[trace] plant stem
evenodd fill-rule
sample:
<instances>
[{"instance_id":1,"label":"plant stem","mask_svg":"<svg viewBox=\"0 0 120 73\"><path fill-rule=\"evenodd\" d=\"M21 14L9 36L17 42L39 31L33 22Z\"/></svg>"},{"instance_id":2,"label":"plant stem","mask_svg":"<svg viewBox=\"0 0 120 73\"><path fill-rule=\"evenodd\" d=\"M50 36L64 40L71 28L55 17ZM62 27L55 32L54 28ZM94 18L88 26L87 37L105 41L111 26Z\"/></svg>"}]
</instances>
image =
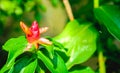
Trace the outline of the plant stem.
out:
<instances>
[{"instance_id":1,"label":"plant stem","mask_svg":"<svg viewBox=\"0 0 120 73\"><path fill-rule=\"evenodd\" d=\"M68 16L70 20L70 21L74 20L74 17L72 13L71 7L68 0L63 0L64 5L66 9Z\"/></svg>"},{"instance_id":2,"label":"plant stem","mask_svg":"<svg viewBox=\"0 0 120 73\"><path fill-rule=\"evenodd\" d=\"M106 73L105 64L105 56L104 58L103 53L100 49L98 57L99 61L99 73Z\"/></svg>"},{"instance_id":3,"label":"plant stem","mask_svg":"<svg viewBox=\"0 0 120 73\"><path fill-rule=\"evenodd\" d=\"M94 0L94 8L98 8L99 6L99 0Z\"/></svg>"}]
</instances>

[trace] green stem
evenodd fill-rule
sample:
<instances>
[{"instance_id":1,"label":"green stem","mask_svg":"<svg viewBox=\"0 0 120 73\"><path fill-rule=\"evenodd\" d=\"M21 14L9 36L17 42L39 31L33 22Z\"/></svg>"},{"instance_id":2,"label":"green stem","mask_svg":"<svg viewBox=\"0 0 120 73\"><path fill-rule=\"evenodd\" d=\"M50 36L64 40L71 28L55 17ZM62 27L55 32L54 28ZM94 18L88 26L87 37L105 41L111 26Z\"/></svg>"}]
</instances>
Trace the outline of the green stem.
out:
<instances>
[{"instance_id":1,"label":"green stem","mask_svg":"<svg viewBox=\"0 0 120 73\"><path fill-rule=\"evenodd\" d=\"M94 0L94 8L98 8L99 6L99 0Z\"/></svg>"},{"instance_id":2,"label":"green stem","mask_svg":"<svg viewBox=\"0 0 120 73\"><path fill-rule=\"evenodd\" d=\"M71 7L68 0L63 0L64 5L66 9L66 11L70 20L70 21L74 20L74 18Z\"/></svg>"},{"instance_id":3,"label":"green stem","mask_svg":"<svg viewBox=\"0 0 120 73\"><path fill-rule=\"evenodd\" d=\"M104 58L103 53L100 49L98 57L99 63L99 73L106 73L105 62L105 56Z\"/></svg>"}]
</instances>

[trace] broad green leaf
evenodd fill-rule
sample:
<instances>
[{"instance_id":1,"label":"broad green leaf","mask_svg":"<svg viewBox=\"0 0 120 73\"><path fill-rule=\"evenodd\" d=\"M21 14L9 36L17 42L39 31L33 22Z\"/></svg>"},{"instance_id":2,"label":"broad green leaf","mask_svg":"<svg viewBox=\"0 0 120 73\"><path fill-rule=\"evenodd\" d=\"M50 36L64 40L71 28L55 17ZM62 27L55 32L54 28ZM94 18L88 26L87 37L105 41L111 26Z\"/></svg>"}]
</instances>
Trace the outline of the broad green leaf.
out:
<instances>
[{"instance_id":1,"label":"broad green leaf","mask_svg":"<svg viewBox=\"0 0 120 73\"><path fill-rule=\"evenodd\" d=\"M120 40L120 8L116 6L110 6L106 5L108 6L100 6L99 8L95 8L94 11L96 17L98 21L102 22L106 27L111 34L112 35L116 38Z\"/></svg>"},{"instance_id":2,"label":"broad green leaf","mask_svg":"<svg viewBox=\"0 0 120 73\"><path fill-rule=\"evenodd\" d=\"M22 50L26 47L27 41L25 37L26 36L21 36L17 38L13 38L9 40L3 45L3 49L9 52L14 51L14 52L20 50Z\"/></svg>"},{"instance_id":3,"label":"broad green leaf","mask_svg":"<svg viewBox=\"0 0 120 73\"><path fill-rule=\"evenodd\" d=\"M77 65L73 67L69 70L69 73L95 73L90 67L80 66L81 65Z\"/></svg>"},{"instance_id":4,"label":"broad green leaf","mask_svg":"<svg viewBox=\"0 0 120 73\"><path fill-rule=\"evenodd\" d=\"M54 65L54 67L56 71L56 73L68 73L67 68L62 58L57 54L55 54L53 60L52 61Z\"/></svg>"},{"instance_id":5,"label":"broad green leaf","mask_svg":"<svg viewBox=\"0 0 120 73\"><path fill-rule=\"evenodd\" d=\"M14 69L13 72L14 73L20 73L21 70L25 69L27 65L28 65L32 62L34 62L32 61L36 59L36 55L32 53L26 53L28 52L25 53L19 56L22 58L18 58L16 62L15 63L14 67L12 68Z\"/></svg>"},{"instance_id":6,"label":"broad green leaf","mask_svg":"<svg viewBox=\"0 0 120 73\"><path fill-rule=\"evenodd\" d=\"M35 60L28 65L23 68L20 73L35 73L35 71L37 64L37 60Z\"/></svg>"},{"instance_id":7,"label":"broad green leaf","mask_svg":"<svg viewBox=\"0 0 120 73\"><path fill-rule=\"evenodd\" d=\"M44 45L43 43L42 46L45 46L42 49L45 50L46 48L45 55L47 55L49 58L53 59L53 55L54 55L54 45L53 44L52 45ZM41 49L41 48L40 48ZM47 52L46 52L47 51Z\"/></svg>"},{"instance_id":8,"label":"broad green leaf","mask_svg":"<svg viewBox=\"0 0 120 73\"><path fill-rule=\"evenodd\" d=\"M9 69L8 73L13 73L14 68L13 67L15 66L12 66L10 70Z\"/></svg>"},{"instance_id":9,"label":"broad green leaf","mask_svg":"<svg viewBox=\"0 0 120 73\"><path fill-rule=\"evenodd\" d=\"M53 73L68 73L67 70L67 69L64 62L60 56L56 54L54 56L53 60L51 60L47 57L40 51L38 51L37 54L39 59L43 61L43 62L49 70Z\"/></svg>"},{"instance_id":10,"label":"broad green leaf","mask_svg":"<svg viewBox=\"0 0 120 73\"><path fill-rule=\"evenodd\" d=\"M44 55L41 51L37 51L38 59L42 60L43 62L46 66L51 72L55 73L52 62L51 62L49 58Z\"/></svg>"},{"instance_id":11,"label":"broad green leaf","mask_svg":"<svg viewBox=\"0 0 120 73\"><path fill-rule=\"evenodd\" d=\"M46 70L42 69L41 67L42 65L40 63L40 67L38 64L36 68L36 73L45 73ZM39 61L39 60L38 59L38 61Z\"/></svg>"},{"instance_id":12,"label":"broad green leaf","mask_svg":"<svg viewBox=\"0 0 120 73\"><path fill-rule=\"evenodd\" d=\"M14 66L14 62L16 58L16 57L23 53L25 48L27 44L27 41L24 36L21 36L17 38L13 38L9 40L3 45L3 49L9 52L7 61L5 65L1 70L1 72L3 72L7 70L11 67L12 67L13 64Z\"/></svg>"},{"instance_id":13,"label":"broad green leaf","mask_svg":"<svg viewBox=\"0 0 120 73\"><path fill-rule=\"evenodd\" d=\"M66 49L61 43L57 42L53 39L49 37L46 38L49 39L52 43L52 45L48 46L49 45L44 45L47 50L49 53L51 59L53 59L54 51L58 51L65 53L66 53ZM58 53L59 52L57 52L57 53ZM60 56L61 56L61 55L60 54ZM63 57L62 56L62 58L63 58Z\"/></svg>"},{"instance_id":14,"label":"broad green leaf","mask_svg":"<svg viewBox=\"0 0 120 73\"><path fill-rule=\"evenodd\" d=\"M66 63L68 69L70 68L75 64L83 63L84 62L90 58L95 51L96 49L96 43L97 33L93 27L92 27L90 23L80 24L75 20L70 22L69 22L66 27L61 34L54 38L54 39L64 45L65 48L68 48L67 54L70 58L69 59Z\"/></svg>"}]
</instances>

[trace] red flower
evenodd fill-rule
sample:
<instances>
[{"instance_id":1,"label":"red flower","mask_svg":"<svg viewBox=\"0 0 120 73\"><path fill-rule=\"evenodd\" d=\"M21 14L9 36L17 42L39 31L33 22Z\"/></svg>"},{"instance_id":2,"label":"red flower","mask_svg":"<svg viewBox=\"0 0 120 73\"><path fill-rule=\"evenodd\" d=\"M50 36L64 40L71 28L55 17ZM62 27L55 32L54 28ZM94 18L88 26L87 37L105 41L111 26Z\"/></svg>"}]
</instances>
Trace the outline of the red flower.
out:
<instances>
[{"instance_id":1,"label":"red flower","mask_svg":"<svg viewBox=\"0 0 120 73\"><path fill-rule=\"evenodd\" d=\"M45 44L50 45L53 43L48 40L44 38L40 38L40 34L46 32L48 28L49 27L39 28L39 27L37 22L35 21L31 24L33 25L29 28L22 22L20 22L20 25L22 29L26 35L26 37L29 43L28 44L27 49L26 47L27 50L32 47L33 44L36 48L37 49L40 43L41 44Z\"/></svg>"}]
</instances>

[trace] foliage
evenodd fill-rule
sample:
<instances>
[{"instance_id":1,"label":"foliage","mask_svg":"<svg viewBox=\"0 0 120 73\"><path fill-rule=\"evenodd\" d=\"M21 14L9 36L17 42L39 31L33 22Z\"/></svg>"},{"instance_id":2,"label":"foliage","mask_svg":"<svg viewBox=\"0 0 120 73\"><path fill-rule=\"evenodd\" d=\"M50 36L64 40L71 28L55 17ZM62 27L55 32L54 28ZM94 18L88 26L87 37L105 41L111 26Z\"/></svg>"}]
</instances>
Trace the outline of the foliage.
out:
<instances>
[{"instance_id":1,"label":"foliage","mask_svg":"<svg viewBox=\"0 0 120 73\"><path fill-rule=\"evenodd\" d=\"M64 29L63 33L62 33L56 37L54 38L64 45L62 46L66 46L64 47L69 49L67 49L67 53L66 53L69 57L70 55L70 57L66 64L69 70L69 68L70 68L75 64L79 64L84 62L85 61L95 52L96 48L96 41L97 33L90 23L79 24L78 22L74 20L74 21L71 22L67 24L66 28ZM90 36L87 36L88 35ZM75 46L72 46L73 45Z\"/></svg>"},{"instance_id":2,"label":"foliage","mask_svg":"<svg viewBox=\"0 0 120 73\"><path fill-rule=\"evenodd\" d=\"M21 66L27 57L29 61L29 58L28 57L20 56L20 59L18 56L23 53L25 53L26 55L25 48L27 46L27 42L24 36L23 36L16 38L8 40L3 47L3 49L9 52L8 59L5 65L1 70L1 72L6 72L4 71L12 72L17 71L16 68L19 69L17 70L21 72L27 73L29 68L33 67L30 72L32 73L36 71L37 63L38 60L41 60L50 72L54 73L58 72L57 73L61 72L68 73L68 70L72 68L71 67L75 65L75 64L79 64L87 60L94 52L96 48L96 36L97 38L96 32L89 23L83 24L80 25L76 20L74 20L67 24L69 26L66 26L65 30L61 34L54 38L54 40L52 39L50 40L53 40L53 45L49 46L43 45L43 48L39 48L39 50L33 52L33 50L28 53L31 53L32 57L30 57L30 61L27 62L25 66L20 67L20 70L19 67L15 67L17 66L17 64L21 63ZM68 58L65 63L65 59L62 58L61 54L57 53L59 52L64 53L65 56L68 57ZM85 67L85 70L83 66L83 72L88 72L89 70L93 73L94 72L90 69ZM63 37L67 39L69 39L63 42L61 42L62 44L59 43L55 41L55 39L59 41L59 42L62 41ZM49 51L52 46L53 53L51 50L49 53L48 49ZM65 47L60 47L59 45L63 45ZM88 33L91 36L87 37ZM79 71L82 72L82 70L77 70L79 73ZM46 52L49 55L47 56L46 57ZM41 64L39 64L40 69L41 68ZM74 43L75 43L73 47L73 45L70 45ZM50 54L52 54L52 57L50 57ZM76 68L75 68L71 70L76 70ZM74 29L75 29L75 31L71 31ZM42 49L44 50L42 53ZM69 43L69 44L66 43L70 42ZM70 60L71 58L72 60L72 61ZM70 28L73 27L75 28ZM78 57L80 56L81 58ZM31 60L32 58L32 62ZM77 33L79 34L76 34ZM90 53L87 53L88 52Z\"/></svg>"},{"instance_id":3,"label":"foliage","mask_svg":"<svg viewBox=\"0 0 120 73\"><path fill-rule=\"evenodd\" d=\"M1 64L3 59L4 62L4 55L3 51L5 51L8 53L6 57L7 57L7 60L5 64L1 66L0 73L97 73L110 73L114 72L115 73L119 73L120 71L120 45L120 13L120 0L83 0L70 0L71 8L72 8L75 19L68 22L62 32L57 35L53 37L45 36L45 38L52 42L52 45L44 44L39 43L39 48L37 48L34 45L38 44L38 42L35 44L36 40L32 43L32 45L29 49L25 50L28 46L29 42L26 36L20 36L23 34L19 33L17 34L19 34L16 38L12 38L5 42L6 40L9 36L10 34L6 32L10 30L12 31L15 28L16 33L21 31L17 25L16 27L16 22L20 21L21 20L26 21L26 22L31 24L32 20L36 20L39 24L40 23L42 18L44 19L44 17L42 17L42 13L44 13L47 9L44 5L42 1L43 0L1 0L0 3L0 39L1 40L0 45L2 45L2 49L0 51L0 60ZM93 59L91 58L98 58L97 64L98 63L97 67L94 70L89 64L91 63L87 60ZM53 10L57 10L56 8L58 7L59 3L63 3L58 0L50 0L52 1L47 1L54 7ZM57 20L54 15L50 20L54 19ZM3 40L3 37L8 35L8 37ZM88 66L83 63L88 62ZM33 29L35 34L37 34L36 33L35 29ZM32 30L32 27L28 28ZM40 33L40 39L42 35ZM91 62L96 62L96 60L95 60ZM93 9L93 6L97 6L95 7ZM39 31L39 27L37 30ZM26 15L29 14L30 16ZM63 18L58 19L59 20ZM4 30L7 29L7 31ZM92 1L97 1L95 2ZM63 9L65 8L64 6ZM55 29L54 32L56 31Z\"/></svg>"},{"instance_id":4,"label":"foliage","mask_svg":"<svg viewBox=\"0 0 120 73\"><path fill-rule=\"evenodd\" d=\"M95 9L95 13L96 17L99 21L103 22L104 24L107 28L110 33L116 38L120 40L120 32L119 34L120 30L120 23L119 25L120 17L119 19L120 15L119 13L120 13L118 6L111 6L113 5L109 6L108 5L106 6L102 6L98 8ZM111 12L111 10L112 10L112 11ZM104 16L103 17L103 15L104 15ZM109 20L109 21L108 22L108 20Z\"/></svg>"}]
</instances>

